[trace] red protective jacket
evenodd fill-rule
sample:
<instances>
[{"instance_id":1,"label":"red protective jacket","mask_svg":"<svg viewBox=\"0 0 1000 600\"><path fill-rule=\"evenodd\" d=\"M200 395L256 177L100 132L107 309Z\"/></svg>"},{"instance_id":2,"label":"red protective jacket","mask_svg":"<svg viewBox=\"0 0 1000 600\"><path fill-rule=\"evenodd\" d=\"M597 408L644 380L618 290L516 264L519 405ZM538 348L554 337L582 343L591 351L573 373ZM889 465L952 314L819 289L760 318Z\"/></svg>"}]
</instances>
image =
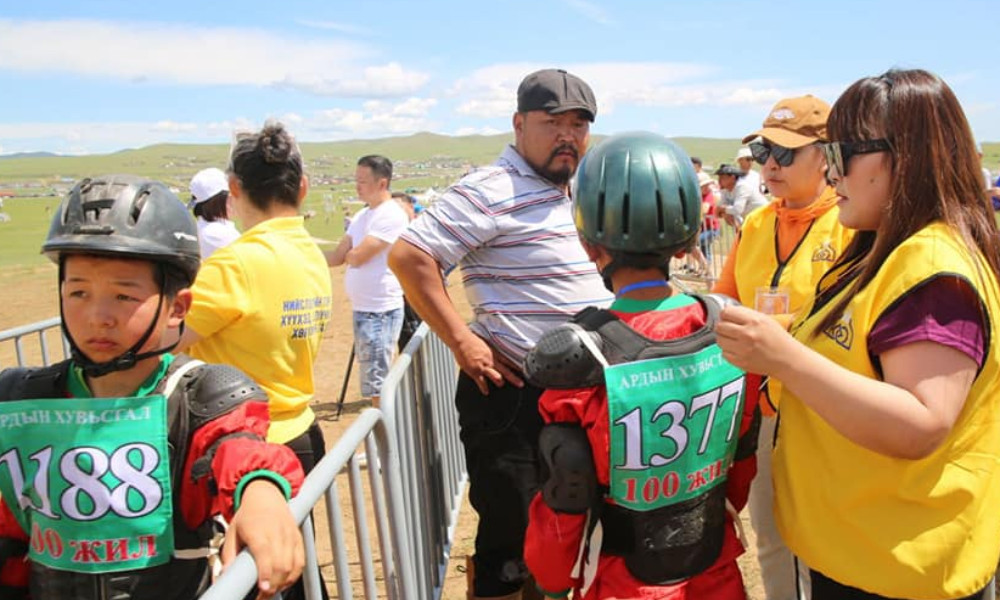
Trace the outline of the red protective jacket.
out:
<instances>
[{"instance_id":1,"label":"red protective jacket","mask_svg":"<svg viewBox=\"0 0 1000 600\"><path fill-rule=\"evenodd\" d=\"M578 591L582 581L569 577L580 548L586 515L557 513L548 507L539 491L530 506L524 556L527 565L539 587L551 595L574 588L577 598L629 600L743 600L745 591L736 559L744 550L729 517L721 554L713 566L697 576L672 585L652 586L635 579L629 572L622 557L602 554L599 559L596 577L585 597ZM601 387L545 391L539 401L539 409L545 423L578 423L585 429L592 448L599 484L609 486L609 427L606 389ZM621 312L612 306L612 312L639 333L656 340L674 339L694 333L705 325L705 314L700 302L666 311ZM756 472L756 460L752 453L748 458L735 462L728 473L726 494L729 501L739 511L746 504L750 483ZM747 375L747 393L739 433L742 438L751 426L757 406L759 377Z\"/></svg>"},{"instance_id":2,"label":"red protective jacket","mask_svg":"<svg viewBox=\"0 0 1000 600\"><path fill-rule=\"evenodd\" d=\"M173 518L181 517L189 528L193 529L219 513L229 521L235 512L234 495L243 476L256 471L269 471L282 477L290 484L294 495L298 490L304 478L302 467L294 453L286 446L264 442L269 424L268 407L266 402L245 402L234 410L206 423L194 433L186 461L179 505L184 513ZM238 432L245 432L260 436L260 440L243 437L230 437L220 443L211 462L211 470L218 493L211 491L208 477L201 477L196 484L191 474L192 465L221 437ZM28 563L21 559L11 559L0 565L0 586L28 587ZM0 537L27 542L28 537L7 507L5 499L0 499Z\"/></svg>"}]
</instances>

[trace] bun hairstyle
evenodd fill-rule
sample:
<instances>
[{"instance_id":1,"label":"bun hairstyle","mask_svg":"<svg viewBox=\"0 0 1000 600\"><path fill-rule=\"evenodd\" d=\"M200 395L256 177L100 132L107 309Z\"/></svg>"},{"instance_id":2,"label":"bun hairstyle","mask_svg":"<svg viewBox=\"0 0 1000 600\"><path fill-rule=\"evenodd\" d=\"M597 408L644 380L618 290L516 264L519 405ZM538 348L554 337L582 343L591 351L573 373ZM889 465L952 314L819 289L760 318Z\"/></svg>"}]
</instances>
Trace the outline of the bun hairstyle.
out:
<instances>
[{"instance_id":1,"label":"bun hairstyle","mask_svg":"<svg viewBox=\"0 0 1000 600\"><path fill-rule=\"evenodd\" d=\"M304 168L300 151L294 138L278 121L268 121L259 132L238 134L231 153L229 171L237 177L246 196L258 209L265 210L275 203L298 207L299 195Z\"/></svg>"}]
</instances>

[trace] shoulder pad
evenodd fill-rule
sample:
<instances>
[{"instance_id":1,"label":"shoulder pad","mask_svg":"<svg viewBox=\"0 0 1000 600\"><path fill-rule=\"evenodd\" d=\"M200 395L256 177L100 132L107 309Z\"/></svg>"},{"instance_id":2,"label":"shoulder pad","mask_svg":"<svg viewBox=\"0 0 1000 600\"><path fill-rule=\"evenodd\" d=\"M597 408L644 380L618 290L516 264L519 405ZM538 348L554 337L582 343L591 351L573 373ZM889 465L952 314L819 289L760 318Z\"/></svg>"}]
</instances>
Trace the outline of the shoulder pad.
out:
<instances>
[{"instance_id":1,"label":"shoulder pad","mask_svg":"<svg viewBox=\"0 0 1000 600\"><path fill-rule=\"evenodd\" d=\"M267 402L267 395L256 383L241 371L229 365L205 364L193 370L192 379L188 386L188 405L192 418L192 431L196 430L205 423L230 412L245 402L254 401Z\"/></svg>"},{"instance_id":2,"label":"shoulder pad","mask_svg":"<svg viewBox=\"0 0 1000 600\"><path fill-rule=\"evenodd\" d=\"M605 366L659 357L685 354L698 351L715 342L715 325L724 306L740 304L732 298L719 294L693 295L706 311L705 326L699 331L685 337L668 340L652 340L635 331L608 310L589 307L574 316L571 321L546 332L525 359L524 372L530 384L547 389L567 389L600 385L604 383L603 370Z\"/></svg>"},{"instance_id":3,"label":"shoulder pad","mask_svg":"<svg viewBox=\"0 0 1000 600\"><path fill-rule=\"evenodd\" d=\"M65 390L64 383L69 364L67 360L46 367L30 368L21 367L6 369L0 372L0 401L51 398L62 396Z\"/></svg>"},{"instance_id":4,"label":"shoulder pad","mask_svg":"<svg viewBox=\"0 0 1000 600\"><path fill-rule=\"evenodd\" d=\"M601 352L601 338L596 332L588 331L575 322L569 322L556 327L544 333L535 346L526 356L523 369L526 379L534 386L546 389L568 389L594 386L604 384L602 357L595 356L592 348L596 347L597 351Z\"/></svg>"}]
</instances>

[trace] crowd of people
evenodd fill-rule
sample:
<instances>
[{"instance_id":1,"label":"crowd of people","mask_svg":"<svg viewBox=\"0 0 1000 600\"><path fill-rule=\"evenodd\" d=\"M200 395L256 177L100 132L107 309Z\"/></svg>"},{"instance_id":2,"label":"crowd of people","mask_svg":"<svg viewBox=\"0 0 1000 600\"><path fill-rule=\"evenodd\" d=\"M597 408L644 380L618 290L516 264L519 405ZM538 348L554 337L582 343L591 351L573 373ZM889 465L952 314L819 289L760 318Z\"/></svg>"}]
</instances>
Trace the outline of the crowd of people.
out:
<instances>
[{"instance_id":1,"label":"crowd of people","mask_svg":"<svg viewBox=\"0 0 1000 600\"><path fill-rule=\"evenodd\" d=\"M831 105L812 94L781 99L744 139L733 162L709 168L665 137L641 132L614 135L589 148L599 106L588 82L561 69L542 69L521 80L513 122L514 140L492 165L469 172L427 207L392 188L393 162L381 154L359 157L353 178L362 203L335 249L322 252L305 227L302 207L310 185L299 146L278 122L236 138L227 167L195 173L187 206L162 183L123 174L79 181L56 212L41 250L57 265L61 323L72 357L51 367L0 371L0 597L13 599L196 598L213 580L212 540L222 538L222 565L247 547L258 565L257 597L302 598L303 541L286 503L325 453L326 441L310 405L316 391L314 366L336 302L329 269L343 267L363 399L377 407L389 365L421 318L451 350L460 369L455 401L478 528L468 581L468 599L741 600L748 594L736 559L747 549L739 512L748 507L766 600L991 600L1000 548L1000 361L995 323L1000 316L1000 182L989 173L958 100L943 79L920 69L895 70L856 81ZM448 295L447 278L458 267L474 318L467 322ZM675 284L673 269L705 275L713 284L697 294ZM735 242L720 249L722 228L735 230ZM717 275L708 266L720 253L726 258Z\"/></svg>"}]
</instances>

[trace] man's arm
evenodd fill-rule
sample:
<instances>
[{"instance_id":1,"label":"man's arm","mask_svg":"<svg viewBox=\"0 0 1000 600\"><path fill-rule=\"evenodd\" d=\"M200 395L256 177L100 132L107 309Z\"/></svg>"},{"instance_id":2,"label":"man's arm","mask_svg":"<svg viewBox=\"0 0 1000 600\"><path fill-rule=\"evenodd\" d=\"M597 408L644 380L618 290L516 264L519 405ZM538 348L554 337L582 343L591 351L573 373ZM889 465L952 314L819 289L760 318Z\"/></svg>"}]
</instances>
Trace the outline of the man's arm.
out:
<instances>
[{"instance_id":1,"label":"man's arm","mask_svg":"<svg viewBox=\"0 0 1000 600\"><path fill-rule=\"evenodd\" d=\"M388 256L388 265L399 281L407 300L420 316L452 351L461 369L475 381L483 395L488 393L487 379L498 387L503 385L505 379L518 386L524 384L507 360L493 351L491 347L471 330L456 310L445 288L439 264L433 257L404 239L400 239L392 247Z\"/></svg>"},{"instance_id":2,"label":"man's arm","mask_svg":"<svg viewBox=\"0 0 1000 600\"><path fill-rule=\"evenodd\" d=\"M334 250L327 250L323 252L325 258L329 267L335 267L343 265L347 254L351 249L352 243L351 237L349 235L345 234L338 245Z\"/></svg>"},{"instance_id":3,"label":"man's arm","mask_svg":"<svg viewBox=\"0 0 1000 600\"><path fill-rule=\"evenodd\" d=\"M389 247L390 243L371 235L367 235L362 240L360 244L346 253L343 262L352 267L360 267L369 261L382 251Z\"/></svg>"}]
</instances>

